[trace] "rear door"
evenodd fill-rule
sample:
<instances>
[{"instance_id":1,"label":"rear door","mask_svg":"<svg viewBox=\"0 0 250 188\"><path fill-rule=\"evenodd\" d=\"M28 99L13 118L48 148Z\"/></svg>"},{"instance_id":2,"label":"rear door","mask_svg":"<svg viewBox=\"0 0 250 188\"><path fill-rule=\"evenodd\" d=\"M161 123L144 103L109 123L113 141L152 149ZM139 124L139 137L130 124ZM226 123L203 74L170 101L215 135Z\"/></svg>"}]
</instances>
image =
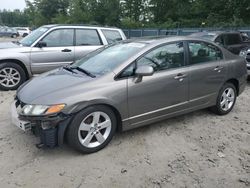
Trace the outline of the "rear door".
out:
<instances>
[{"instance_id":1,"label":"rear door","mask_svg":"<svg viewBox=\"0 0 250 188\"><path fill-rule=\"evenodd\" d=\"M58 29L53 30L46 35L41 41L46 43L46 47L42 47L42 48L36 46L32 47L30 56L31 62L31 67L33 74L37 74L69 64L74 61L74 29L62 28Z\"/></svg>"},{"instance_id":2,"label":"rear door","mask_svg":"<svg viewBox=\"0 0 250 188\"><path fill-rule=\"evenodd\" d=\"M189 95L190 105L194 107L195 106L199 106L206 105L210 103L215 101L217 97L219 91L226 78L227 70L227 66L223 58L223 54L219 48L209 43L197 41L188 41L189 53L189 66L190 70L189 83Z\"/></svg>"},{"instance_id":3,"label":"rear door","mask_svg":"<svg viewBox=\"0 0 250 188\"><path fill-rule=\"evenodd\" d=\"M79 29L75 29L75 50L74 59L75 61L80 59L84 56L90 52L95 50L103 46L103 42L97 30L96 29L78 28Z\"/></svg>"}]
</instances>

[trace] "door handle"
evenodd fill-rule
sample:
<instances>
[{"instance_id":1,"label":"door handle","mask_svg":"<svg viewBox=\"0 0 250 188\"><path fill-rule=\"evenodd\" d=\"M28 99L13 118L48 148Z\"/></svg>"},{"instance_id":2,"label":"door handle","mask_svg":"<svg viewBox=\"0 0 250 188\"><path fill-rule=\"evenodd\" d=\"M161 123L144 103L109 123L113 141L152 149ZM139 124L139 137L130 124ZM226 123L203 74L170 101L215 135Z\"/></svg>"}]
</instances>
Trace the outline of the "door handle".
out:
<instances>
[{"instance_id":1,"label":"door handle","mask_svg":"<svg viewBox=\"0 0 250 188\"><path fill-rule=\"evenodd\" d=\"M214 69L214 71L221 72L221 70L224 68L221 66L216 66Z\"/></svg>"},{"instance_id":2,"label":"door handle","mask_svg":"<svg viewBox=\"0 0 250 188\"><path fill-rule=\"evenodd\" d=\"M71 52L73 50L67 49L63 49L62 52Z\"/></svg>"},{"instance_id":3,"label":"door handle","mask_svg":"<svg viewBox=\"0 0 250 188\"><path fill-rule=\"evenodd\" d=\"M179 82L184 81L182 80L188 76L185 74L180 73L178 74L173 78L175 79L181 81Z\"/></svg>"}]
</instances>

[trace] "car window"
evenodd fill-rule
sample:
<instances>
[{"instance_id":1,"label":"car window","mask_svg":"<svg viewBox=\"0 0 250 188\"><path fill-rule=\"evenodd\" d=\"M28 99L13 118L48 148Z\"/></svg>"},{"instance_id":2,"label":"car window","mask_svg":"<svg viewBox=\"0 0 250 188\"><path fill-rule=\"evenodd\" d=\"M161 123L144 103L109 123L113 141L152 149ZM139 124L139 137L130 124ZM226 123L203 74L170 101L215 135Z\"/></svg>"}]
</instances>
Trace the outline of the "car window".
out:
<instances>
[{"instance_id":1,"label":"car window","mask_svg":"<svg viewBox=\"0 0 250 188\"><path fill-rule=\"evenodd\" d=\"M176 42L178 43L173 43L165 45L153 50L142 57L137 61L137 66L148 65L152 66L153 67L155 71L163 70L172 68L176 68L184 66L184 51L183 42Z\"/></svg>"},{"instance_id":2,"label":"car window","mask_svg":"<svg viewBox=\"0 0 250 188\"><path fill-rule=\"evenodd\" d=\"M48 28L46 27L41 27L37 29L32 32L30 33L32 34L30 34L21 40L19 41L21 45L26 46L30 46L40 37L46 32L48 31Z\"/></svg>"},{"instance_id":3,"label":"car window","mask_svg":"<svg viewBox=\"0 0 250 188\"><path fill-rule=\"evenodd\" d=\"M44 42L46 42L48 48L49 47L58 47L69 46L73 46L73 40L74 34L73 29L57 29L52 31L41 40Z\"/></svg>"},{"instance_id":4,"label":"car window","mask_svg":"<svg viewBox=\"0 0 250 188\"><path fill-rule=\"evenodd\" d=\"M119 76L119 78L123 78L133 76L135 72L136 66L136 65L137 64L133 63L131 64L126 68L124 68L126 69L122 71L122 72Z\"/></svg>"},{"instance_id":5,"label":"car window","mask_svg":"<svg viewBox=\"0 0 250 188\"><path fill-rule=\"evenodd\" d=\"M190 64L195 64L207 62L219 60L223 58L223 56L221 50L215 46L214 45L203 42L189 42L189 46L190 60Z\"/></svg>"},{"instance_id":6,"label":"car window","mask_svg":"<svg viewBox=\"0 0 250 188\"><path fill-rule=\"evenodd\" d=\"M241 38L239 34L224 34L224 41L225 45L231 45L240 44L241 42Z\"/></svg>"},{"instance_id":7,"label":"car window","mask_svg":"<svg viewBox=\"0 0 250 188\"><path fill-rule=\"evenodd\" d=\"M122 39L121 35L120 35L119 31L115 30L102 30L103 33L106 38L108 43L111 44L117 41L121 41Z\"/></svg>"},{"instance_id":8,"label":"car window","mask_svg":"<svg viewBox=\"0 0 250 188\"><path fill-rule=\"evenodd\" d=\"M223 45L224 44L222 36L221 35L219 36L215 39L215 42L219 44L219 45Z\"/></svg>"},{"instance_id":9,"label":"car window","mask_svg":"<svg viewBox=\"0 0 250 188\"><path fill-rule=\"evenodd\" d=\"M102 43L99 36L97 32L97 30L91 29L76 29L76 44L77 46L92 45L102 45Z\"/></svg>"}]
</instances>

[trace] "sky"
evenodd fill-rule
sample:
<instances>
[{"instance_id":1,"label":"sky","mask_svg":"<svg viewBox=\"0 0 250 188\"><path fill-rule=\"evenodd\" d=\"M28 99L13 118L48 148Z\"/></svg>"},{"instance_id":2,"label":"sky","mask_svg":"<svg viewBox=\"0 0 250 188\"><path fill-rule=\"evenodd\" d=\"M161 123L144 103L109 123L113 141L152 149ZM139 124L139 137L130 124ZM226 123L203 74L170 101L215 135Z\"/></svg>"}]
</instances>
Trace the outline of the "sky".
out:
<instances>
[{"instance_id":1,"label":"sky","mask_svg":"<svg viewBox=\"0 0 250 188\"><path fill-rule=\"evenodd\" d=\"M26 4L25 5L25 0L0 0L0 10L6 9L9 10L19 9L22 10L25 8Z\"/></svg>"}]
</instances>

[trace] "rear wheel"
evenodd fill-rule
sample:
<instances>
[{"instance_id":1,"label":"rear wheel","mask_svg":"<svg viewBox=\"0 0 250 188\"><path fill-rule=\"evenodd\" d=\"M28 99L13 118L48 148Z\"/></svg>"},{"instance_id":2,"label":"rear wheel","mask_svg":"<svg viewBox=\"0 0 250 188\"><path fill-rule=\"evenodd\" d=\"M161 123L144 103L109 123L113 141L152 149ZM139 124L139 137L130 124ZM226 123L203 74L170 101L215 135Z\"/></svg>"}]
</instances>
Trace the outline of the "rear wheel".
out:
<instances>
[{"instance_id":1,"label":"rear wheel","mask_svg":"<svg viewBox=\"0 0 250 188\"><path fill-rule=\"evenodd\" d=\"M92 106L85 109L78 113L74 118L67 131L67 139L70 146L83 153L92 153L100 150L106 146L111 140L115 132L117 123L115 115L111 109L105 106L99 105L95 106Z\"/></svg>"},{"instance_id":2,"label":"rear wheel","mask_svg":"<svg viewBox=\"0 0 250 188\"><path fill-rule=\"evenodd\" d=\"M219 115L225 115L229 113L233 108L235 104L237 96L237 94L235 86L231 83L226 83L221 89L218 96L217 101L217 102L216 106L212 107L211 110L215 113Z\"/></svg>"},{"instance_id":3,"label":"rear wheel","mask_svg":"<svg viewBox=\"0 0 250 188\"><path fill-rule=\"evenodd\" d=\"M9 62L5 62L7 63L1 63L0 66L0 90L14 90L18 88L22 83L26 81L26 76L25 72L22 68L22 67L15 63Z\"/></svg>"}]
</instances>

